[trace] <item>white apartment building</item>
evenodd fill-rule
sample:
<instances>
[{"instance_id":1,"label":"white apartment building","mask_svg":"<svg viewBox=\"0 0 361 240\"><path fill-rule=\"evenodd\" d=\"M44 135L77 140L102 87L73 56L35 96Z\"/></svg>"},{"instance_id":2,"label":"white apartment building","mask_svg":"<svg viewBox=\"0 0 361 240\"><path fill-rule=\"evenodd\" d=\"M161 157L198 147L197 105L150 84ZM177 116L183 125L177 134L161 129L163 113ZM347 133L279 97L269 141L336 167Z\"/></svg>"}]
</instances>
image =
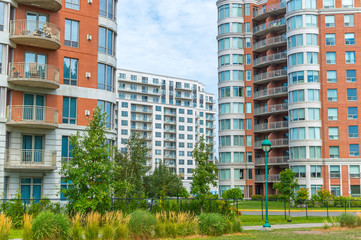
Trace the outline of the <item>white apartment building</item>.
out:
<instances>
[{"instance_id":1,"label":"white apartment building","mask_svg":"<svg viewBox=\"0 0 361 240\"><path fill-rule=\"evenodd\" d=\"M122 69L117 69L118 115L118 148L123 149L128 139L133 132L138 132L146 139L146 143L149 150L147 164L153 172L156 165L162 162L164 164L179 175L183 180L184 185L189 191L192 178L192 174L193 170L196 166L192 156L192 152L196 143L202 135L205 137L207 143L215 143L215 121L216 111L214 105L214 94L205 92L205 85L197 81L128 70ZM214 159L214 151L211 155L211 159Z\"/></svg>"}]
</instances>

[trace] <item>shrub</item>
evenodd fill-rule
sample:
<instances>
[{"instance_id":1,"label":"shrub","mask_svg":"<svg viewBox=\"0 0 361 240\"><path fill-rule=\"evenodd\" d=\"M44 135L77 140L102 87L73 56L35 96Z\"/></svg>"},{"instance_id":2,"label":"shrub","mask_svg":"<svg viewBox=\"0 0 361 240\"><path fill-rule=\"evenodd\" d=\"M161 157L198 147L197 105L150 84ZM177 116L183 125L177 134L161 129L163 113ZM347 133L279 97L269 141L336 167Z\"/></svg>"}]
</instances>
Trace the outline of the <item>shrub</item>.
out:
<instances>
[{"instance_id":1,"label":"shrub","mask_svg":"<svg viewBox=\"0 0 361 240\"><path fill-rule=\"evenodd\" d=\"M334 200L333 199L334 197L332 193L327 190L321 190L317 191L317 194L312 196L312 200L313 200L317 203L322 203L320 204L326 205L326 201Z\"/></svg>"},{"instance_id":2,"label":"shrub","mask_svg":"<svg viewBox=\"0 0 361 240\"><path fill-rule=\"evenodd\" d=\"M227 226L226 233L238 233L243 231L242 227L241 226L241 220L237 217L227 217L226 220Z\"/></svg>"},{"instance_id":3,"label":"shrub","mask_svg":"<svg viewBox=\"0 0 361 240\"><path fill-rule=\"evenodd\" d=\"M177 195L177 197L185 198L189 198L190 196L189 192L187 191L185 187L182 187L180 191Z\"/></svg>"},{"instance_id":4,"label":"shrub","mask_svg":"<svg viewBox=\"0 0 361 240\"><path fill-rule=\"evenodd\" d=\"M261 195L254 195L250 198L253 200L262 200L263 198L263 196Z\"/></svg>"},{"instance_id":5,"label":"shrub","mask_svg":"<svg viewBox=\"0 0 361 240\"><path fill-rule=\"evenodd\" d=\"M68 220L64 215L56 214L52 213L48 211L46 211L39 214L35 219L32 225L31 231L32 233L32 239L43 240L59 240L57 239L65 240L70 239L70 224Z\"/></svg>"},{"instance_id":6,"label":"shrub","mask_svg":"<svg viewBox=\"0 0 361 240\"><path fill-rule=\"evenodd\" d=\"M347 213L342 213L344 214L340 215L338 219L341 227L350 227L352 228L356 226L358 222L358 220L357 216Z\"/></svg>"},{"instance_id":7,"label":"shrub","mask_svg":"<svg viewBox=\"0 0 361 240\"><path fill-rule=\"evenodd\" d=\"M9 238L12 227L12 220L4 214L1 213L0 216L0 240L8 240Z\"/></svg>"},{"instance_id":8,"label":"shrub","mask_svg":"<svg viewBox=\"0 0 361 240\"><path fill-rule=\"evenodd\" d=\"M330 227L326 218L323 222L324 223L323 228L325 229L329 229Z\"/></svg>"},{"instance_id":9,"label":"shrub","mask_svg":"<svg viewBox=\"0 0 361 240\"><path fill-rule=\"evenodd\" d=\"M129 229L132 235L132 239L147 239L152 238L155 234L156 221L156 217L147 211L141 210L135 210L131 215L129 222Z\"/></svg>"},{"instance_id":10,"label":"shrub","mask_svg":"<svg viewBox=\"0 0 361 240\"><path fill-rule=\"evenodd\" d=\"M309 190L308 188L300 188L296 193L296 203L299 204L305 204L306 202L309 198L310 197Z\"/></svg>"},{"instance_id":11,"label":"shrub","mask_svg":"<svg viewBox=\"0 0 361 240\"><path fill-rule=\"evenodd\" d=\"M24 218L23 223L24 221L23 228L23 240L31 240L31 231L33 219L32 215L26 214L25 213Z\"/></svg>"},{"instance_id":12,"label":"shrub","mask_svg":"<svg viewBox=\"0 0 361 240\"><path fill-rule=\"evenodd\" d=\"M156 230L156 234L158 238L162 238L171 237L173 238L194 235L197 231L197 222L196 217L192 214L188 212L179 213L162 211L156 214L157 223Z\"/></svg>"},{"instance_id":13,"label":"shrub","mask_svg":"<svg viewBox=\"0 0 361 240\"><path fill-rule=\"evenodd\" d=\"M239 188L234 188L232 189L227 190L222 194L222 198L225 199L243 199L243 197L242 190Z\"/></svg>"},{"instance_id":14,"label":"shrub","mask_svg":"<svg viewBox=\"0 0 361 240\"><path fill-rule=\"evenodd\" d=\"M72 223L71 230L71 239L74 240L81 240L83 239L82 226L81 220L83 216L82 217L81 213L76 213L71 220L71 225Z\"/></svg>"},{"instance_id":15,"label":"shrub","mask_svg":"<svg viewBox=\"0 0 361 240\"><path fill-rule=\"evenodd\" d=\"M99 213L95 212L91 212L86 215L85 231L85 236L87 240L95 240L99 239L100 227L100 223L101 217Z\"/></svg>"},{"instance_id":16,"label":"shrub","mask_svg":"<svg viewBox=\"0 0 361 240\"><path fill-rule=\"evenodd\" d=\"M17 193L14 199L9 201L4 201L1 205L1 209L4 214L5 212L5 215L11 218L13 225L16 228L21 228L23 224L23 219L25 211L24 209L23 202L21 199L21 197L20 193Z\"/></svg>"},{"instance_id":17,"label":"shrub","mask_svg":"<svg viewBox=\"0 0 361 240\"><path fill-rule=\"evenodd\" d=\"M223 235L226 231L227 226L225 218L221 215L216 213L202 213L198 218L199 227L200 233L211 236L219 236Z\"/></svg>"}]
</instances>

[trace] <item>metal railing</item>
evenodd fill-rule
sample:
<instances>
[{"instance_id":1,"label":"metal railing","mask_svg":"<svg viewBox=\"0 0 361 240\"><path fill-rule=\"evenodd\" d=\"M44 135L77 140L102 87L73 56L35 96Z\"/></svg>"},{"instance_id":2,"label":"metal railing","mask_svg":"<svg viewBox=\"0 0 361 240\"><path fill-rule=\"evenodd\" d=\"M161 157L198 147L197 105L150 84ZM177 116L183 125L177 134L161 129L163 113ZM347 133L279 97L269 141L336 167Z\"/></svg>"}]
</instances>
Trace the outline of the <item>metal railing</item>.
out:
<instances>
[{"instance_id":1,"label":"metal railing","mask_svg":"<svg viewBox=\"0 0 361 240\"><path fill-rule=\"evenodd\" d=\"M277 3L267 6L264 8L261 7L257 10L259 11L253 11L253 17L256 17L261 15L267 13L278 10L282 8L286 8L286 2L281 2Z\"/></svg>"},{"instance_id":2,"label":"metal railing","mask_svg":"<svg viewBox=\"0 0 361 240\"><path fill-rule=\"evenodd\" d=\"M255 124L254 129L256 131L268 130L272 130L284 128L288 128L288 121L279 121L277 122L272 122L259 124Z\"/></svg>"},{"instance_id":3,"label":"metal railing","mask_svg":"<svg viewBox=\"0 0 361 240\"><path fill-rule=\"evenodd\" d=\"M148 113L153 113L152 109L145 109L135 108L131 108L131 111L137 112Z\"/></svg>"},{"instance_id":4,"label":"metal railing","mask_svg":"<svg viewBox=\"0 0 361 240\"><path fill-rule=\"evenodd\" d=\"M281 52L279 53L278 53L267 55L254 59L253 64L253 66L256 66L265 63L282 60L286 60L287 58L287 53L285 52Z\"/></svg>"},{"instance_id":5,"label":"metal railing","mask_svg":"<svg viewBox=\"0 0 361 240\"><path fill-rule=\"evenodd\" d=\"M278 174L269 174L268 177L268 181L271 182L279 182L280 180L280 175ZM265 175L255 175L255 181L260 182L264 182L265 180Z\"/></svg>"},{"instance_id":6,"label":"metal railing","mask_svg":"<svg viewBox=\"0 0 361 240\"><path fill-rule=\"evenodd\" d=\"M285 35L279 35L281 36L271 37L273 38L264 39L255 43L254 42L253 49L256 50L265 46L269 45L281 43L283 42L286 43L286 39L287 39Z\"/></svg>"},{"instance_id":7,"label":"metal railing","mask_svg":"<svg viewBox=\"0 0 361 240\"><path fill-rule=\"evenodd\" d=\"M270 22L261 24L253 28L253 32L254 34L265 30L270 29L281 26L286 25L286 21L285 18L281 18Z\"/></svg>"},{"instance_id":8,"label":"metal railing","mask_svg":"<svg viewBox=\"0 0 361 240\"><path fill-rule=\"evenodd\" d=\"M289 157L287 156L278 156L274 157L269 157L268 160L268 164L283 164L288 163ZM265 158L255 158L255 164L257 164L261 165L265 164Z\"/></svg>"},{"instance_id":9,"label":"metal railing","mask_svg":"<svg viewBox=\"0 0 361 240\"><path fill-rule=\"evenodd\" d=\"M270 105L265 107L265 106L254 108L254 114L263 114L275 112L282 111L287 111L288 109L288 104L286 103L282 103L284 104L280 104Z\"/></svg>"},{"instance_id":10,"label":"metal railing","mask_svg":"<svg viewBox=\"0 0 361 240\"><path fill-rule=\"evenodd\" d=\"M287 70L285 69L279 69L277 70L272 71L268 72L265 72L260 74L254 75L254 82L261 81L266 79L270 79L280 77L286 77L287 75Z\"/></svg>"},{"instance_id":11,"label":"metal railing","mask_svg":"<svg viewBox=\"0 0 361 240\"><path fill-rule=\"evenodd\" d=\"M23 167L27 167L31 166L36 167L43 167L47 166L52 167L56 167L56 151L52 151L40 149L6 149L5 154L5 167L10 167L14 168L19 167L19 168Z\"/></svg>"},{"instance_id":12,"label":"metal railing","mask_svg":"<svg viewBox=\"0 0 361 240\"><path fill-rule=\"evenodd\" d=\"M40 21L34 20L29 20L23 19L21 20L14 20L10 21L10 36L25 36L49 39L50 40L54 40L60 42L60 28L54 24L47 22Z\"/></svg>"},{"instance_id":13,"label":"metal railing","mask_svg":"<svg viewBox=\"0 0 361 240\"><path fill-rule=\"evenodd\" d=\"M13 122L32 122L48 124L58 124L58 110L55 108L42 106L28 105L10 105L8 106L7 107L7 120Z\"/></svg>"},{"instance_id":14,"label":"metal railing","mask_svg":"<svg viewBox=\"0 0 361 240\"><path fill-rule=\"evenodd\" d=\"M286 86L281 86L283 87L268 88L258 91L254 92L254 98L257 98L262 97L275 95L280 94L287 93L288 91L288 87Z\"/></svg>"},{"instance_id":15,"label":"metal railing","mask_svg":"<svg viewBox=\"0 0 361 240\"><path fill-rule=\"evenodd\" d=\"M9 63L9 76L10 80L15 80L19 79L24 80L40 80L47 81L52 83L59 84L59 70L57 67L45 64L34 63L18 62L16 63Z\"/></svg>"},{"instance_id":16,"label":"metal railing","mask_svg":"<svg viewBox=\"0 0 361 240\"><path fill-rule=\"evenodd\" d=\"M272 146L273 147L277 147L288 146L289 142L289 139L287 138L281 138L279 139L270 139ZM262 141L256 141L255 144L255 148L262 148Z\"/></svg>"}]
</instances>

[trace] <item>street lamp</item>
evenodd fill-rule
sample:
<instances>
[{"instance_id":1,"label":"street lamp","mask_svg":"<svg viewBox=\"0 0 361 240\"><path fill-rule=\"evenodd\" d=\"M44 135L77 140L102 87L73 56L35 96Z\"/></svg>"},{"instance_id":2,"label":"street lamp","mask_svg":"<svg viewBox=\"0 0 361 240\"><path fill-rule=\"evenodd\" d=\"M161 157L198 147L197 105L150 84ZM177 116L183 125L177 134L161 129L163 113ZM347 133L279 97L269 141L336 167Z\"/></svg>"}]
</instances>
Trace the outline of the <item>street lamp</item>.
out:
<instances>
[{"instance_id":1,"label":"street lamp","mask_svg":"<svg viewBox=\"0 0 361 240\"><path fill-rule=\"evenodd\" d=\"M265 224L262 226L265 228L269 228L272 226L269 224L268 217L268 154L271 149L271 142L267 139L265 140L263 140L261 146L262 144L262 149L265 153L265 190L266 204L265 209L266 207L266 215Z\"/></svg>"}]
</instances>

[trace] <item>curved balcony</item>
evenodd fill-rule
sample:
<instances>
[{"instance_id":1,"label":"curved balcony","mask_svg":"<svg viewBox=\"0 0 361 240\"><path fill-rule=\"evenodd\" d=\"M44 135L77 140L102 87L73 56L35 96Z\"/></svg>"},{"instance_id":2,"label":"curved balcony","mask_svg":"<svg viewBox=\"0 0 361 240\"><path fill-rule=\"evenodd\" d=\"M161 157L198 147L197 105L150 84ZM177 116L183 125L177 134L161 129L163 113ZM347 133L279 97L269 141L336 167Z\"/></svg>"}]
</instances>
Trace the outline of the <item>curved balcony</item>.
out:
<instances>
[{"instance_id":1,"label":"curved balcony","mask_svg":"<svg viewBox=\"0 0 361 240\"><path fill-rule=\"evenodd\" d=\"M254 76L253 80L254 84L261 84L268 83L272 81L274 81L283 80L287 78L287 69L279 69L277 70L276 70L255 75Z\"/></svg>"},{"instance_id":2,"label":"curved balcony","mask_svg":"<svg viewBox=\"0 0 361 240\"><path fill-rule=\"evenodd\" d=\"M266 35L271 32L279 32L286 31L286 22L285 18L280 18L282 19L279 19L269 22L258 25L257 26L253 28L253 35L254 37L259 36Z\"/></svg>"},{"instance_id":3,"label":"curved balcony","mask_svg":"<svg viewBox=\"0 0 361 240\"><path fill-rule=\"evenodd\" d=\"M51 171L56 169L56 151L51 151L40 149L7 149L5 152L5 164L4 169L9 170L13 170L17 171L21 170L44 171L46 170Z\"/></svg>"},{"instance_id":4,"label":"curved balcony","mask_svg":"<svg viewBox=\"0 0 361 240\"><path fill-rule=\"evenodd\" d=\"M285 34L282 35L266 39L261 40L253 44L253 51L256 52L261 52L266 51L272 48L276 48L285 46L287 45L286 36Z\"/></svg>"},{"instance_id":5,"label":"curved balcony","mask_svg":"<svg viewBox=\"0 0 361 240\"><path fill-rule=\"evenodd\" d=\"M6 112L7 120L7 125L17 127L35 128L48 129L54 129L58 127L58 110L54 108L50 107L30 105L22 105L14 106L16 105L7 106L7 114Z\"/></svg>"},{"instance_id":6,"label":"curved balcony","mask_svg":"<svg viewBox=\"0 0 361 240\"><path fill-rule=\"evenodd\" d=\"M277 121L279 122L274 122L259 124L255 124L254 128L254 132L266 132L281 131L288 130L288 121Z\"/></svg>"},{"instance_id":7,"label":"curved balcony","mask_svg":"<svg viewBox=\"0 0 361 240\"><path fill-rule=\"evenodd\" d=\"M278 53L267 55L254 59L253 63L253 67L256 68L262 68L267 67L273 64L278 64L283 63L287 61L287 53L285 52L281 52L279 53Z\"/></svg>"},{"instance_id":8,"label":"curved balcony","mask_svg":"<svg viewBox=\"0 0 361 240\"><path fill-rule=\"evenodd\" d=\"M45 64L31 63L10 63L9 66L10 71L9 76L8 82L17 85L29 86L34 87L40 88L55 89L59 88L59 70L57 67Z\"/></svg>"},{"instance_id":9,"label":"curved balcony","mask_svg":"<svg viewBox=\"0 0 361 240\"><path fill-rule=\"evenodd\" d=\"M265 106L254 108L254 115L269 115L283 113L288 111L288 104L286 103L282 103L284 104L279 104L271 105L264 107Z\"/></svg>"},{"instance_id":10,"label":"curved balcony","mask_svg":"<svg viewBox=\"0 0 361 240\"><path fill-rule=\"evenodd\" d=\"M17 44L49 49L53 50L57 50L61 47L60 40L60 28L53 24L46 22L39 21L33 20L12 20L10 23L10 39Z\"/></svg>"},{"instance_id":11,"label":"curved balcony","mask_svg":"<svg viewBox=\"0 0 361 240\"><path fill-rule=\"evenodd\" d=\"M280 182L280 175L278 174L269 174L268 177L268 182ZM255 182L265 182L265 175L255 175Z\"/></svg>"},{"instance_id":12,"label":"curved balcony","mask_svg":"<svg viewBox=\"0 0 361 240\"><path fill-rule=\"evenodd\" d=\"M270 99L276 97L282 97L287 96L288 92L288 87L286 86L281 86L283 87L269 88L254 92L254 99L257 100L265 100Z\"/></svg>"},{"instance_id":13,"label":"curved balcony","mask_svg":"<svg viewBox=\"0 0 361 240\"><path fill-rule=\"evenodd\" d=\"M289 141L289 139L287 138L281 138L279 139L270 139L272 146L272 148L281 148L288 147ZM260 140L261 141L256 141L255 144L255 149L262 149L262 143L263 139L262 141Z\"/></svg>"},{"instance_id":14,"label":"curved balcony","mask_svg":"<svg viewBox=\"0 0 361 240\"><path fill-rule=\"evenodd\" d=\"M268 160L268 165L288 165L289 156L277 156L275 157L269 157ZM256 158L255 161L255 165L259 165L260 166L265 165L265 158Z\"/></svg>"},{"instance_id":15,"label":"curved balcony","mask_svg":"<svg viewBox=\"0 0 361 240\"><path fill-rule=\"evenodd\" d=\"M253 11L253 20L256 21L261 21L267 18L272 15L275 16L281 15L285 13L286 13L286 2L282 2L274 4L264 7L266 8L259 7L259 10L257 11Z\"/></svg>"},{"instance_id":16,"label":"curved balcony","mask_svg":"<svg viewBox=\"0 0 361 240\"><path fill-rule=\"evenodd\" d=\"M19 4L28 5L34 7L36 7L52 11L59 11L62 7L61 1L59 0L16 0Z\"/></svg>"}]
</instances>

